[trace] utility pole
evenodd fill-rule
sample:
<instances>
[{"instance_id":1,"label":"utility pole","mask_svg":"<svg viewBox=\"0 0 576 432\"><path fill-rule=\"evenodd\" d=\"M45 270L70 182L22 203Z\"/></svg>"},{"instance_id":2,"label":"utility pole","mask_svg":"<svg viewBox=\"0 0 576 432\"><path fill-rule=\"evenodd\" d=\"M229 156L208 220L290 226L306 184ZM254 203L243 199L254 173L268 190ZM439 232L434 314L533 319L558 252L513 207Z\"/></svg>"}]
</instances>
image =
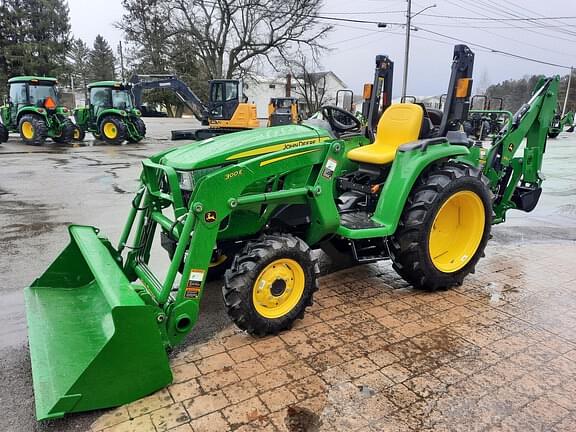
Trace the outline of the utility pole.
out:
<instances>
[{"instance_id":1,"label":"utility pole","mask_svg":"<svg viewBox=\"0 0 576 432\"><path fill-rule=\"evenodd\" d=\"M411 12L411 0L407 0L406 26L405 50L404 69L403 75L402 94L402 98L405 98L407 90L408 69L409 57L410 42L411 20L412 19Z\"/></svg>"},{"instance_id":2,"label":"utility pole","mask_svg":"<svg viewBox=\"0 0 576 432\"><path fill-rule=\"evenodd\" d=\"M567 87L565 96L564 105L563 103L562 117L564 117L566 110L569 94L571 86L571 80L574 68L572 67L571 66L570 70Z\"/></svg>"},{"instance_id":3,"label":"utility pole","mask_svg":"<svg viewBox=\"0 0 576 432\"><path fill-rule=\"evenodd\" d=\"M123 52L122 43L123 42L119 41L118 50L120 56L121 70L121 76L123 82L125 78L124 60L123 57Z\"/></svg>"},{"instance_id":4,"label":"utility pole","mask_svg":"<svg viewBox=\"0 0 576 432\"><path fill-rule=\"evenodd\" d=\"M411 10L411 0L407 0L406 27L405 53L402 92L402 100L405 98L407 90L408 69L410 44L411 24L412 19L418 15L431 8L436 7L436 3L427 7L412 15ZM378 23L378 27L386 27L385 23ZM416 27L414 30L418 30Z\"/></svg>"}]
</instances>

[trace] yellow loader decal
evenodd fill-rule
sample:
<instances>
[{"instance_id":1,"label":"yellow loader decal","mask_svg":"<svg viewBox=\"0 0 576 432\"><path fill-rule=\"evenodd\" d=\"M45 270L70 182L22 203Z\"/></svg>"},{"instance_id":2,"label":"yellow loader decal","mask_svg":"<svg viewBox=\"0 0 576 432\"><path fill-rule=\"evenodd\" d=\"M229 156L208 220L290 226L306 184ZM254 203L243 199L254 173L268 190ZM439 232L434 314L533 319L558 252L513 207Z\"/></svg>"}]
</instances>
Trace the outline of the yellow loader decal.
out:
<instances>
[{"instance_id":1,"label":"yellow loader decal","mask_svg":"<svg viewBox=\"0 0 576 432\"><path fill-rule=\"evenodd\" d=\"M259 166L265 166L269 164L273 163L287 159L305 154L318 151L322 150L320 149L312 149L314 150L309 150L295 153L278 157L266 160L261 162Z\"/></svg>"},{"instance_id":2,"label":"yellow loader decal","mask_svg":"<svg viewBox=\"0 0 576 432\"><path fill-rule=\"evenodd\" d=\"M230 156L225 160L232 160L261 155L269 153L305 146L316 144L325 141L329 139L329 137L323 137L321 138L314 138L310 139L293 141L269 146L266 146L242 152Z\"/></svg>"}]
</instances>

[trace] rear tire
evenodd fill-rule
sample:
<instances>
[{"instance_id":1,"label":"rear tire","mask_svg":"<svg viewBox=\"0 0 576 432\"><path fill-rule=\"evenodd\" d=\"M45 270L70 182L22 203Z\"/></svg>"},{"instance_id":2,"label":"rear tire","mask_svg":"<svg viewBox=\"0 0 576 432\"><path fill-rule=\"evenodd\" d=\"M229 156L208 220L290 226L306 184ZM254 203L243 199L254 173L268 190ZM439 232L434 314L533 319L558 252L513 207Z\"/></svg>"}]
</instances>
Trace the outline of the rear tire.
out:
<instances>
[{"instance_id":1,"label":"rear tire","mask_svg":"<svg viewBox=\"0 0 576 432\"><path fill-rule=\"evenodd\" d=\"M141 141L145 136L147 131L146 126L143 120L139 117L133 117L131 120L134 126L138 133L138 137L130 137L130 135L127 139L129 143L137 143Z\"/></svg>"},{"instance_id":2,"label":"rear tire","mask_svg":"<svg viewBox=\"0 0 576 432\"><path fill-rule=\"evenodd\" d=\"M70 119L64 119L62 128L60 136L56 136L52 138L54 142L67 144L71 142L74 136L74 132L76 127Z\"/></svg>"},{"instance_id":3,"label":"rear tire","mask_svg":"<svg viewBox=\"0 0 576 432\"><path fill-rule=\"evenodd\" d=\"M9 134L8 130L4 125L0 123L0 143L7 142L9 137Z\"/></svg>"},{"instance_id":4,"label":"rear tire","mask_svg":"<svg viewBox=\"0 0 576 432\"><path fill-rule=\"evenodd\" d=\"M257 240L249 242L235 258L231 267L226 273L223 294L226 309L229 316L239 328L251 334L261 336L278 333L291 328L295 320L303 318L306 308L313 304L313 293L318 289L317 278L319 267L308 246L304 241L294 236L287 235L266 235Z\"/></svg>"},{"instance_id":5,"label":"rear tire","mask_svg":"<svg viewBox=\"0 0 576 432\"><path fill-rule=\"evenodd\" d=\"M461 285L467 275L474 272L477 262L484 254L484 250L490 235L492 215L492 197L487 180L478 169L459 163L449 162L432 168L422 175L409 196L398 227L390 245L394 268L400 276L418 289L433 290Z\"/></svg>"},{"instance_id":6,"label":"rear tire","mask_svg":"<svg viewBox=\"0 0 576 432\"><path fill-rule=\"evenodd\" d=\"M76 125L75 124L73 135L73 140L79 142L83 141L85 138L86 133L80 126Z\"/></svg>"},{"instance_id":7,"label":"rear tire","mask_svg":"<svg viewBox=\"0 0 576 432\"><path fill-rule=\"evenodd\" d=\"M100 123L99 128L99 134L101 138L105 141L110 144L122 144L126 140L127 136L127 128L121 119L115 116L109 116L104 117Z\"/></svg>"},{"instance_id":8,"label":"rear tire","mask_svg":"<svg viewBox=\"0 0 576 432\"><path fill-rule=\"evenodd\" d=\"M21 138L26 144L38 146L44 143L48 135L48 128L45 121L37 115L29 114L25 114L20 119L18 126Z\"/></svg>"}]
</instances>

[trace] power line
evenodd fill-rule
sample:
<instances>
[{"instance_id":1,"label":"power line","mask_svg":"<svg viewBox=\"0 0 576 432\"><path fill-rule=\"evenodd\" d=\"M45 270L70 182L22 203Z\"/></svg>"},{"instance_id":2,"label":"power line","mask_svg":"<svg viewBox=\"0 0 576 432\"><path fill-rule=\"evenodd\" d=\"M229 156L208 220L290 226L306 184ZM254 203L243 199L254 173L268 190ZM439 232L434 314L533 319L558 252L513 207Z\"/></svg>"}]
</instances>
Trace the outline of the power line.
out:
<instances>
[{"instance_id":1,"label":"power line","mask_svg":"<svg viewBox=\"0 0 576 432\"><path fill-rule=\"evenodd\" d=\"M567 69L571 69L570 66L560 64L537 59L520 55L497 49L484 45L449 36L441 33L418 26L419 27L413 26L421 31L480 48L481 48L491 53L499 54L536 63ZM307 16L313 18L335 21L336 22L346 22L376 25L382 21L363 20L335 17L331 17L313 14L301 14L301 16ZM517 20L526 21L535 18L524 18L502 19L490 17L485 17L491 20L496 21L507 20L505 21ZM393 23L389 22L386 24L397 25L406 25L403 23ZM576 17L560 17L563 19L576 19ZM558 17L546 17L540 19L555 19ZM216 6L216 2L205 2L208 3L212 3ZM421 15L434 16L430 14L423 14ZM470 17L466 17L466 19L471 19ZM458 17L450 17L454 19ZM545 35L551 37L553 36Z\"/></svg>"},{"instance_id":2,"label":"power line","mask_svg":"<svg viewBox=\"0 0 576 432\"><path fill-rule=\"evenodd\" d=\"M504 25L499 25L491 26L487 25L481 26L482 25L460 24L455 24L443 23L441 27L458 28L483 29L510 29L510 25L502 26ZM567 25L553 25L537 24L526 26L519 25L513 27L516 29L526 29L541 28L545 29L550 28L565 28ZM424 25L437 25L437 23L430 22ZM576 23L574 26L576 27Z\"/></svg>"},{"instance_id":3,"label":"power line","mask_svg":"<svg viewBox=\"0 0 576 432\"><path fill-rule=\"evenodd\" d=\"M571 66L564 65L541 60L524 56L493 48L483 45L450 36L437 32L427 29L423 28L419 26L418 29L422 31L446 38L473 46L479 47L487 50L493 53L500 54L537 63L567 69L571 69Z\"/></svg>"},{"instance_id":4,"label":"power line","mask_svg":"<svg viewBox=\"0 0 576 432\"><path fill-rule=\"evenodd\" d=\"M484 21L536 21L547 20L570 19L576 19L576 16L558 17L533 17L511 18L503 18L481 17L458 16L452 15L442 15L436 14L422 13L421 16L426 16L438 18L453 19L469 20Z\"/></svg>"},{"instance_id":5,"label":"power line","mask_svg":"<svg viewBox=\"0 0 576 432\"><path fill-rule=\"evenodd\" d=\"M492 53L504 55L515 58L537 63L561 68L570 69L570 66L560 64L524 56L497 49L484 45L468 41L450 36L424 28L420 26L414 26L419 30L449 39L484 49ZM378 21L362 20L356 20L352 22L367 24L378 24ZM321 17L324 18L330 18L336 21L344 20L347 21L349 20L335 17ZM404 25L401 23L387 23L391 24Z\"/></svg>"},{"instance_id":6,"label":"power line","mask_svg":"<svg viewBox=\"0 0 576 432\"><path fill-rule=\"evenodd\" d=\"M514 12L507 8L495 3L490 0L477 0L475 1L481 5L485 6L485 10L487 10L493 13L497 13L501 16L510 16L516 18L521 18L525 19L528 16L520 14ZM549 37L559 38L558 36L554 36L534 30L531 32ZM566 32L560 31L560 33L567 34L571 36L576 36L576 33L570 31ZM534 22L533 18L528 22ZM517 23L512 25L517 26ZM557 32L557 30L551 30Z\"/></svg>"},{"instance_id":7,"label":"power line","mask_svg":"<svg viewBox=\"0 0 576 432\"><path fill-rule=\"evenodd\" d=\"M509 2L509 3L517 7L522 8L528 12L530 13L534 13L540 17L544 17L546 16L533 10L527 8L523 5L521 6L514 2L510 1ZM556 19L552 21L554 21L564 26L571 26L571 25L564 22L565 21L556 20Z\"/></svg>"},{"instance_id":8,"label":"power line","mask_svg":"<svg viewBox=\"0 0 576 432\"><path fill-rule=\"evenodd\" d=\"M406 10L398 10L396 11L369 11L347 12L332 12L326 11L323 13L330 15L366 15L387 14L404 14Z\"/></svg>"},{"instance_id":9,"label":"power line","mask_svg":"<svg viewBox=\"0 0 576 432\"><path fill-rule=\"evenodd\" d=\"M558 54L564 55L565 53L551 49L548 47L544 47L534 44L521 40L516 39L504 34L492 31L492 33L500 37L516 43L538 49L543 51L550 52L554 52ZM451 0L446 0L450 3L456 6L459 6ZM464 9L473 12L472 10L464 6L463 7ZM517 28L518 24L511 24ZM483 0L475 0L480 2ZM486 14L482 16L487 16ZM477 5L476 7L480 8Z\"/></svg>"},{"instance_id":10,"label":"power line","mask_svg":"<svg viewBox=\"0 0 576 432\"><path fill-rule=\"evenodd\" d=\"M504 15L511 15L508 13L499 12L497 5L489 6L487 7L485 2L481 0L477 0L471 4L467 2L460 0L455 0L459 3L451 0L446 0L451 4L455 6L489 19L492 20L503 19L492 16L495 14L501 16ZM572 43L576 43L575 39L569 39L558 36L549 35L549 34L537 31L537 30L532 29L526 31L536 34L550 38L557 39L561 39ZM512 21L510 25L516 28L517 24ZM523 19L525 18L522 18L515 17L514 20ZM477 10L470 9L468 6L469 6ZM486 15L486 12L490 13L490 15ZM476 11L480 10L481 12Z\"/></svg>"}]
</instances>

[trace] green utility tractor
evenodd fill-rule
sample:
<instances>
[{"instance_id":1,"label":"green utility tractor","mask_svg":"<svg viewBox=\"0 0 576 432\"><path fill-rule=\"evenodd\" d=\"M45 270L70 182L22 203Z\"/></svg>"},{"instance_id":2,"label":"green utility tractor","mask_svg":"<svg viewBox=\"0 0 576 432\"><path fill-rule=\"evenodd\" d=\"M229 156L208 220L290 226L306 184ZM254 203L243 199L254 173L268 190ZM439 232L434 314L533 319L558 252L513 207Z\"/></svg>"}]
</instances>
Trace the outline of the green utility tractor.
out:
<instances>
[{"instance_id":1,"label":"green utility tractor","mask_svg":"<svg viewBox=\"0 0 576 432\"><path fill-rule=\"evenodd\" d=\"M311 250L322 248L332 254L344 254L361 264L390 258L396 271L417 289L443 289L461 284L483 255L493 223L503 222L508 209L533 210L541 193L540 172L548 128L554 114L559 78L540 79L531 100L516 113L488 150L470 143L461 127L468 114L474 54L461 44L455 47L447 100L441 121L433 123L422 106L415 104L390 104L393 64L386 56L378 56L366 129L351 112L332 106L322 107L322 119L225 135L164 151L144 161L139 185L117 246L112 245L94 226L70 225L70 243L41 277L25 290L37 418L56 418L68 413L118 405L138 399L172 382L166 350L182 342L195 325L209 272L221 266L226 268L222 291L228 315L239 328L258 336L287 331L313 301L319 269ZM158 239L171 259L162 279L150 263L151 250ZM526 137L523 156L515 156Z\"/></svg>"},{"instance_id":2,"label":"green utility tractor","mask_svg":"<svg viewBox=\"0 0 576 432\"><path fill-rule=\"evenodd\" d=\"M69 143L72 139L74 131L74 126L69 117L70 109L59 105L56 78L29 76L19 76L8 79L9 95L7 103L0 107L0 114L4 127L0 128L0 142L8 140L7 132L19 132L22 139L26 144L35 145L42 145L48 137L59 143Z\"/></svg>"},{"instance_id":3,"label":"green utility tractor","mask_svg":"<svg viewBox=\"0 0 576 432\"><path fill-rule=\"evenodd\" d=\"M560 113L561 111L559 107L558 107L550 126L548 134L548 138L556 138L560 133L564 131L565 127L568 126L567 132L573 132L575 127L574 121L575 119L575 113L571 111L567 112L563 117Z\"/></svg>"},{"instance_id":4,"label":"green utility tractor","mask_svg":"<svg viewBox=\"0 0 576 432\"><path fill-rule=\"evenodd\" d=\"M134 107L132 100L130 84L113 81L100 81L88 85L89 93L89 105L75 110L74 115L76 126L74 132L74 139L81 142L85 137L85 132L91 132L96 139L102 139L110 144L120 144L125 141L136 143L142 140L146 134L146 127L139 110Z\"/></svg>"},{"instance_id":5,"label":"green utility tractor","mask_svg":"<svg viewBox=\"0 0 576 432\"><path fill-rule=\"evenodd\" d=\"M464 129L469 136L477 140L482 140L491 139L498 134L506 122L505 118L510 112L503 110L504 98L496 97L489 97L485 95L473 95L471 101L468 121L464 121Z\"/></svg>"}]
</instances>

